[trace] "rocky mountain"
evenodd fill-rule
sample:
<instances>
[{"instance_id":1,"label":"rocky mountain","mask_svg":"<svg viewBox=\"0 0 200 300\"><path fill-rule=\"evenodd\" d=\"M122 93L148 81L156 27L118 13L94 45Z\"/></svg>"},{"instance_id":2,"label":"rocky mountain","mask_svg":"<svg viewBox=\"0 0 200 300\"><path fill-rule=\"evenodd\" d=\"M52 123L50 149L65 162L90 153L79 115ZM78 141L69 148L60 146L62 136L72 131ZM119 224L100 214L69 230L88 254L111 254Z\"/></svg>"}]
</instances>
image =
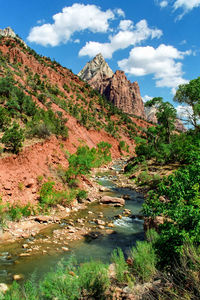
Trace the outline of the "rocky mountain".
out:
<instances>
[{"instance_id":1,"label":"rocky mountain","mask_svg":"<svg viewBox=\"0 0 200 300\"><path fill-rule=\"evenodd\" d=\"M101 54L98 54L94 59L87 63L85 67L79 72L78 76L83 80L87 81L93 88L97 90L116 106L126 113L131 114L145 118L144 107L140 92L139 86L137 82L131 83L127 78L123 71L116 71L114 74L108 65Z\"/></svg>"},{"instance_id":2,"label":"rocky mountain","mask_svg":"<svg viewBox=\"0 0 200 300\"><path fill-rule=\"evenodd\" d=\"M37 200L40 187L40 178L53 180L58 188L62 189L62 182L57 173L62 173L67 167L66 151L73 154L81 144L87 145L91 148L103 141L112 145L111 152L113 158L121 156L119 142L123 141L129 147L129 151L133 153L135 147L134 138L148 123L137 118L129 117L121 111L116 112L111 103L95 92L95 90L73 73L56 62L39 55L32 49L26 46L18 39L11 37L12 31L4 30L0 40L0 171L0 191L3 201L35 204ZM19 127L25 137L22 141L23 146L18 154L13 154L8 150L9 145L2 138L8 130L13 129L14 125L19 137ZM109 70L105 64L104 69L106 74Z\"/></svg>"}]
</instances>

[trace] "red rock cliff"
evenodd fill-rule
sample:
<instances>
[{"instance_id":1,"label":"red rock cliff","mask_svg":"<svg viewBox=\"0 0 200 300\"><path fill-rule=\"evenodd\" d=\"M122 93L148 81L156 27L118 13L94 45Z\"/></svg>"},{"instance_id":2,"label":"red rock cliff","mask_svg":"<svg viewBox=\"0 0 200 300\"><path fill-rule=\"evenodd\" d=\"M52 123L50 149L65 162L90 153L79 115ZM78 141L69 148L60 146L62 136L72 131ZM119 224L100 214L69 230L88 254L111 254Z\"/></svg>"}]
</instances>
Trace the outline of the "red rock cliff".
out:
<instances>
[{"instance_id":1,"label":"red rock cliff","mask_svg":"<svg viewBox=\"0 0 200 300\"><path fill-rule=\"evenodd\" d=\"M100 93L105 95L112 103L126 113L137 115L145 118L144 105L140 94L140 90L137 82L131 83L127 78L123 71L116 71L114 74L106 62L101 54L98 54L92 61L88 62L81 72L78 74L82 79L87 81L93 88L97 89Z\"/></svg>"}]
</instances>

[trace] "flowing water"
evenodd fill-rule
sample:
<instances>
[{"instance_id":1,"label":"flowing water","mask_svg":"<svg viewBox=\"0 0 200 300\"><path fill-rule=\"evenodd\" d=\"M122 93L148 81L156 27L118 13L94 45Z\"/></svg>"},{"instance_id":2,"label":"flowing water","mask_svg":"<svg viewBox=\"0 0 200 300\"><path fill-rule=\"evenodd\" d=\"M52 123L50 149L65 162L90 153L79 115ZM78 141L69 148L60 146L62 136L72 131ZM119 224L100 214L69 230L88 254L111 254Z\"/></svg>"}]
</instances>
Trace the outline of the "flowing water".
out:
<instances>
[{"instance_id":1,"label":"flowing water","mask_svg":"<svg viewBox=\"0 0 200 300\"><path fill-rule=\"evenodd\" d=\"M74 213L73 219L82 218L88 218L87 226L94 226L92 218L98 218L99 213L103 213L104 217L103 220L114 223L115 228L104 230L94 229L97 238L91 238L88 236L80 240L68 242L69 251L66 252L61 249L63 245L54 243L52 235L53 230L63 229L68 224L64 222L62 224L53 226L49 229L45 230L32 241L28 240L23 241L23 243L32 243L41 250L33 255L25 257L20 257L19 255L22 251L22 242L10 244L4 248L0 247L0 282L10 283L12 280L13 274L23 274L24 278L28 278L35 272L37 277L40 278L45 273L55 267L60 260L69 258L69 256L74 255L79 263L93 259L105 262L110 262L111 253L118 247L122 248L126 255L137 240L144 240L143 221L138 218L133 218L125 216L121 218L115 216L122 215L124 208L131 210L132 214L136 215L140 213L141 208L144 198L133 190L125 188L118 188L115 183L116 179L115 176L107 175L98 178L99 182L110 190L109 192L104 192L101 194L119 197L124 195L128 195L129 200L126 200L125 207L119 208L104 206L94 203L88 205L87 209ZM113 165L114 169L118 171L122 167L119 165ZM88 211L93 212L91 219L89 219ZM45 241L48 242L48 248L46 245Z\"/></svg>"}]
</instances>

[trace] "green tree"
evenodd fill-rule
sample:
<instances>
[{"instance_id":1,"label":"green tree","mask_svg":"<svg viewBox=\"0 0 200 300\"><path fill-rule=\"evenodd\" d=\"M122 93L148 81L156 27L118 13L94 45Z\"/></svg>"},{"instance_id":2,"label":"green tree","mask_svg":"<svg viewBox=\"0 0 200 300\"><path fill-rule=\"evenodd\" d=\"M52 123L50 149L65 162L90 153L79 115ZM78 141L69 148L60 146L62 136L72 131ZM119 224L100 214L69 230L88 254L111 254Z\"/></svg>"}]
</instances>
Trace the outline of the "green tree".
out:
<instances>
[{"instance_id":1,"label":"green tree","mask_svg":"<svg viewBox=\"0 0 200 300\"><path fill-rule=\"evenodd\" d=\"M160 125L161 125L161 129L165 136L166 141L169 145L172 131L175 129L175 125L174 125L176 117L176 111L172 104L171 104L168 102L162 102L159 106L156 114L159 126Z\"/></svg>"},{"instance_id":2,"label":"green tree","mask_svg":"<svg viewBox=\"0 0 200 300\"><path fill-rule=\"evenodd\" d=\"M20 150L22 146L22 142L24 141L24 135L23 131L20 127L16 122L14 122L12 127L7 129L4 134L1 140L5 145L6 149L9 150L14 153L17 154Z\"/></svg>"},{"instance_id":3,"label":"green tree","mask_svg":"<svg viewBox=\"0 0 200 300\"><path fill-rule=\"evenodd\" d=\"M175 127L174 125L176 118L176 111L172 104L171 104L168 102L164 102L162 97L155 97L147 102L146 101L145 107L155 107L156 109L156 114L158 125L160 125L160 134L169 145L170 142L170 138L171 134Z\"/></svg>"},{"instance_id":4,"label":"green tree","mask_svg":"<svg viewBox=\"0 0 200 300\"><path fill-rule=\"evenodd\" d=\"M191 114L188 109L187 112L188 118L187 122L193 125L195 129L200 130L200 123L199 125L200 117L200 77L196 78L198 79L194 79L190 81L190 82L186 84L180 85L174 97L174 100L180 103L186 104L192 108L192 112Z\"/></svg>"}]
</instances>

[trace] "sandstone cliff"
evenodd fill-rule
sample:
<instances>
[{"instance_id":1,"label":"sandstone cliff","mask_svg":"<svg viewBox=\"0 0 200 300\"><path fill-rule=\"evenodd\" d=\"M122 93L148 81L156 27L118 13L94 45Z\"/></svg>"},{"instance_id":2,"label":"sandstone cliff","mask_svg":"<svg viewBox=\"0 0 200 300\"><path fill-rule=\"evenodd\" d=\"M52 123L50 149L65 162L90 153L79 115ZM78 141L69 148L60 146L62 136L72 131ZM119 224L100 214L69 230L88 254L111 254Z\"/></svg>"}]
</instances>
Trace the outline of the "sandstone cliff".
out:
<instances>
[{"instance_id":1,"label":"sandstone cliff","mask_svg":"<svg viewBox=\"0 0 200 300\"><path fill-rule=\"evenodd\" d=\"M131 83L126 77L125 73L122 71L116 71L114 74L100 53L93 60L87 63L83 70L78 73L79 77L84 80L88 82L93 88L97 89L100 93L105 95L112 103L126 113L133 114L145 118L144 107L142 99L140 94L140 90L137 82Z\"/></svg>"}]
</instances>

